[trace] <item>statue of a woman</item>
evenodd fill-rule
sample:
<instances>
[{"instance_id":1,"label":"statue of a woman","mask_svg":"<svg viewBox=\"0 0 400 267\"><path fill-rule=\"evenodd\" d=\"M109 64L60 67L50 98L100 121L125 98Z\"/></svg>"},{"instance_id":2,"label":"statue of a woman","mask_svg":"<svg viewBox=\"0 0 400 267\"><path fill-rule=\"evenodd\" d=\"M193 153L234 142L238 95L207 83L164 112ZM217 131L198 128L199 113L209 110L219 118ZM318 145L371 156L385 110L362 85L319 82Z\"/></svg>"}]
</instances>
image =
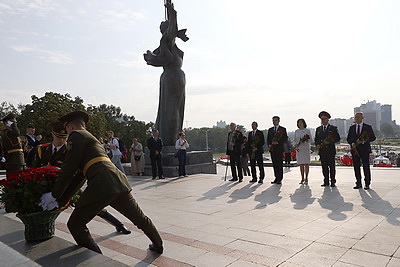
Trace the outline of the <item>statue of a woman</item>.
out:
<instances>
[{"instance_id":1,"label":"statue of a woman","mask_svg":"<svg viewBox=\"0 0 400 267\"><path fill-rule=\"evenodd\" d=\"M178 31L177 20L177 14L171 0L167 0L165 4L167 12L167 20L162 22L160 26L160 30L162 34L159 47L152 52L148 50L143 56L148 65L156 66L157 67L162 66L164 70L160 78L160 88L158 112L155 126L159 131L165 146L174 146L177 135L182 130L184 113L185 99L185 74L181 69L184 53L176 46L175 42L176 36L184 41L188 40L186 34L186 29Z\"/></svg>"}]
</instances>

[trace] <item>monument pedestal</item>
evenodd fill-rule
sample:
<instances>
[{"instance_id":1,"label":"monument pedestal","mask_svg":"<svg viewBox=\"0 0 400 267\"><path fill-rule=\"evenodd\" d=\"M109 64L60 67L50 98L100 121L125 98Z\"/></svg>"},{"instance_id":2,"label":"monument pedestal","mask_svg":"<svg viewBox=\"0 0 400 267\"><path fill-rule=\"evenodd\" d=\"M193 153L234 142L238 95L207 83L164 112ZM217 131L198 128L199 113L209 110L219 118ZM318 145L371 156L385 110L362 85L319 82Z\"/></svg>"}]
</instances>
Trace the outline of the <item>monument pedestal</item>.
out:
<instances>
[{"instance_id":1,"label":"monument pedestal","mask_svg":"<svg viewBox=\"0 0 400 267\"><path fill-rule=\"evenodd\" d=\"M187 152L186 169L186 174L188 175L201 173L212 174L216 174L216 164L213 159L212 152L208 151L193 151ZM174 146L168 147L163 147L162 158L162 164L165 177L178 177L178 168L179 164L178 159L174 157L175 150ZM152 176L152 171L151 167L150 154L146 148L145 159L145 175Z\"/></svg>"}]
</instances>

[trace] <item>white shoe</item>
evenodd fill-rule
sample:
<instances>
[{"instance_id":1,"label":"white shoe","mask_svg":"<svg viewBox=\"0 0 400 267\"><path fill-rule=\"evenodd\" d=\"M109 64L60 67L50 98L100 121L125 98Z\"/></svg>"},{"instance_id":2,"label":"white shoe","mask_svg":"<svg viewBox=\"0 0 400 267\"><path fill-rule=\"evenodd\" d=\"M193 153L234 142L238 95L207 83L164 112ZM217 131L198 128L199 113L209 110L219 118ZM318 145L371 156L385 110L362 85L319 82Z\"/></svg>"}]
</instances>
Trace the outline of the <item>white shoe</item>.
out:
<instances>
[{"instance_id":1,"label":"white shoe","mask_svg":"<svg viewBox=\"0 0 400 267\"><path fill-rule=\"evenodd\" d=\"M184 175L184 177L188 177L188 175Z\"/></svg>"},{"instance_id":2,"label":"white shoe","mask_svg":"<svg viewBox=\"0 0 400 267\"><path fill-rule=\"evenodd\" d=\"M179 177L179 178L183 178L186 177L182 175L180 176Z\"/></svg>"}]
</instances>

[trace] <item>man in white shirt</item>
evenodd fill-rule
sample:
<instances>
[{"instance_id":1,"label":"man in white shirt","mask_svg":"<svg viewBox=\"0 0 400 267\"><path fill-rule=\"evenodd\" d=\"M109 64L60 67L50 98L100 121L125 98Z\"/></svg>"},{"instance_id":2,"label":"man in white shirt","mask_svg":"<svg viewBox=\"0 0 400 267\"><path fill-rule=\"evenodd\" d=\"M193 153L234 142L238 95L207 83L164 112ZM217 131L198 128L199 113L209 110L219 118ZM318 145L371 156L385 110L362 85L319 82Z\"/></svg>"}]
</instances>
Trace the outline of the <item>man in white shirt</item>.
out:
<instances>
[{"instance_id":1,"label":"man in white shirt","mask_svg":"<svg viewBox=\"0 0 400 267\"><path fill-rule=\"evenodd\" d=\"M121 158L122 154L119 148L119 146L118 139L114 137L114 132L112 131L108 131L108 139L109 137L108 147L111 151L112 152L112 156L111 160L114 164L121 172L125 174L125 172L121 162Z\"/></svg>"}]
</instances>

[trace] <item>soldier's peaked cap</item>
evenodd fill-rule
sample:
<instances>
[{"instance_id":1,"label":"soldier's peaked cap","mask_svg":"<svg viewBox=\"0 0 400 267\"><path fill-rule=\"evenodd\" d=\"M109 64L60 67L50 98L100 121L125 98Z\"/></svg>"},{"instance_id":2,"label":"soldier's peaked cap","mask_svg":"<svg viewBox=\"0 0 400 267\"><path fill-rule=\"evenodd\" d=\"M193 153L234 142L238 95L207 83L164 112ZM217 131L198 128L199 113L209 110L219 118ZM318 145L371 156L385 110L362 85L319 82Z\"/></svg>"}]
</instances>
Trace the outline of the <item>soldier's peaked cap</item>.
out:
<instances>
[{"instance_id":1,"label":"soldier's peaked cap","mask_svg":"<svg viewBox=\"0 0 400 267\"><path fill-rule=\"evenodd\" d=\"M9 114L2 118L1 121L3 122L7 122L5 121L11 120L17 117L16 116L16 115L12 113L9 113Z\"/></svg>"},{"instance_id":2,"label":"soldier's peaked cap","mask_svg":"<svg viewBox=\"0 0 400 267\"><path fill-rule=\"evenodd\" d=\"M60 121L56 121L49 124L52 128L52 132L56 137L61 138L66 138L68 134L67 133L65 129L64 123Z\"/></svg>"},{"instance_id":3,"label":"soldier's peaked cap","mask_svg":"<svg viewBox=\"0 0 400 267\"><path fill-rule=\"evenodd\" d=\"M59 121L64 123L65 124L75 120L82 120L86 123L88 123L89 119L89 116L87 112L83 111L73 111L63 116L58 119Z\"/></svg>"},{"instance_id":4,"label":"soldier's peaked cap","mask_svg":"<svg viewBox=\"0 0 400 267\"><path fill-rule=\"evenodd\" d=\"M325 116L329 118L331 118L331 116L328 112L324 111L321 111L318 116L320 118L323 116Z\"/></svg>"}]
</instances>

